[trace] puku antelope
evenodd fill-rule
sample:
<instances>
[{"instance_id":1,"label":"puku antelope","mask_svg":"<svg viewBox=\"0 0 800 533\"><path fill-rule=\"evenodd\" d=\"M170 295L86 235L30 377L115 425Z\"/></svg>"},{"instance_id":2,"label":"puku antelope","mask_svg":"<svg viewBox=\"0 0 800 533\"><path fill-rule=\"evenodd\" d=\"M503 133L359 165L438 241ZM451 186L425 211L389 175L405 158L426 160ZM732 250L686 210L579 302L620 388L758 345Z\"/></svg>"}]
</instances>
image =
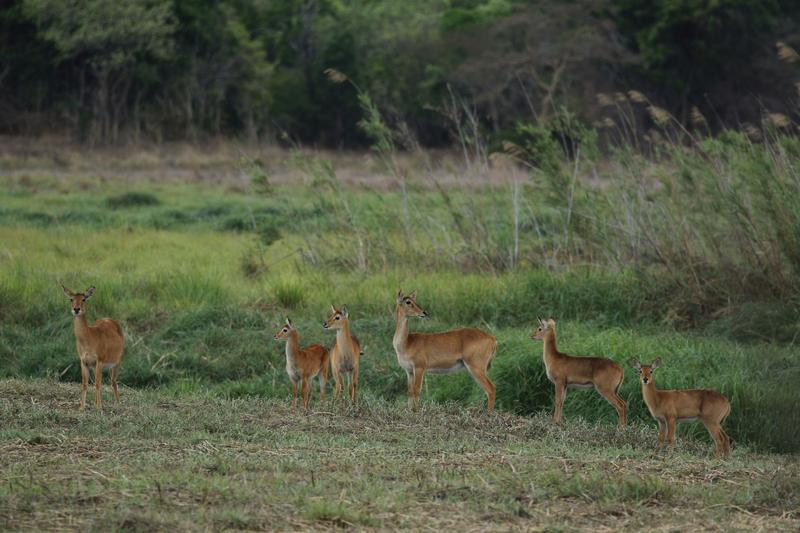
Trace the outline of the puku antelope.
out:
<instances>
[{"instance_id":1,"label":"puku antelope","mask_svg":"<svg viewBox=\"0 0 800 533\"><path fill-rule=\"evenodd\" d=\"M492 412L494 405L496 387L486 375L497 352L497 341L493 336L475 328L464 328L438 333L409 333L408 318L413 317L425 318L429 315L416 304L416 291L406 296L399 290L396 300L396 329L393 340L398 362L407 374L409 404L414 409L418 409L421 386L425 372L448 373L466 369L473 378L484 390L487 396L487 411Z\"/></svg>"},{"instance_id":2,"label":"puku antelope","mask_svg":"<svg viewBox=\"0 0 800 533\"><path fill-rule=\"evenodd\" d=\"M70 300L77 351L81 367L82 379L81 410L85 409L85 405L88 383L89 367L93 365L95 373L95 404L97 408L101 408L101 399L102 373L104 369L110 369L112 387L115 399L119 402L119 394L117 382L117 376L124 350L124 338L121 326L113 319L105 318L95 321L93 325L89 327L86 316L86 301L95 293L95 287L91 286L83 293L74 293L61 284L62 290Z\"/></svg>"},{"instance_id":3,"label":"puku antelope","mask_svg":"<svg viewBox=\"0 0 800 533\"><path fill-rule=\"evenodd\" d=\"M308 410L310 398L310 380L318 376L320 385L320 401L325 399L328 371L329 351L323 346L319 344L313 344L301 349L299 343L299 333L293 322L287 317L284 325L274 336L274 340L286 340L286 371L292 384L293 408L297 406L298 390L298 384L301 384L301 394L304 407Z\"/></svg>"},{"instance_id":4,"label":"puku antelope","mask_svg":"<svg viewBox=\"0 0 800 533\"><path fill-rule=\"evenodd\" d=\"M639 373L643 398L652 416L657 420L659 425L658 450L668 441L672 450L675 444L676 422L691 421L700 419L714 441L716 457L730 455L730 440L721 425L732 409L729 401L721 394L713 390L703 389L679 390L658 390L653 379L653 371L661 366L660 356L650 365L642 365L639 361L634 359L629 362Z\"/></svg>"},{"instance_id":5,"label":"puku antelope","mask_svg":"<svg viewBox=\"0 0 800 533\"><path fill-rule=\"evenodd\" d=\"M556 343L556 322L552 319L544 321L538 318L539 327L532 333L531 338L535 340L543 340L543 356L547 377L555 386L555 402L553 420L557 425L561 423L563 405L568 388L587 389L594 388L617 410L620 428L626 424L627 405L618 393L624 377L624 372L621 366L610 359L598 357L576 357L559 352Z\"/></svg>"},{"instance_id":6,"label":"puku antelope","mask_svg":"<svg viewBox=\"0 0 800 533\"><path fill-rule=\"evenodd\" d=\"M323 328L336 330L336 340L330 352L331 367L335 383L334 394L334 400L339 399L343 386L343 374L347 376L349 385L349 394L351 401L355 406L358 382L359 364L361 355L363 355L359 340L350 332L349 315L347 307L343 306L338 310L331 304L331 316L323 324Z\"/></svg>"}]
</instances>

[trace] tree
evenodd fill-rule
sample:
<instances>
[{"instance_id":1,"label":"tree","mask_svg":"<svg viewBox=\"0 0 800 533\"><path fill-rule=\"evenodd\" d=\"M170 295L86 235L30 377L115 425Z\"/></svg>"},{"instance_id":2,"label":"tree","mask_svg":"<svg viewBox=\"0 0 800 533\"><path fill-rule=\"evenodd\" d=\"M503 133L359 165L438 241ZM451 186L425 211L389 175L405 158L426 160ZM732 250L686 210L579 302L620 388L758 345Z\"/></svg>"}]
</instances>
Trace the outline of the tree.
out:
<instances>
[{"instance_id":1,"label":"tree","mask_svg":"<svg viewBox=\"0 0 800 533\"><path fill-rule=\"evenodd\" d=\"M80 66L82 88L90 83L92 118L89 139L93 141L116 142L119 137L119 127L128 109L128 101L137 60L165 60L173 54L173 34L172 5L168 0L24 0L23 9L38 27L43 38L53 43L59 54L59 60L75 60ZM85 95L81 89L78 99L82 105ZM91 80L84 79L87 72Z\"/></svg>"}]
</instances>

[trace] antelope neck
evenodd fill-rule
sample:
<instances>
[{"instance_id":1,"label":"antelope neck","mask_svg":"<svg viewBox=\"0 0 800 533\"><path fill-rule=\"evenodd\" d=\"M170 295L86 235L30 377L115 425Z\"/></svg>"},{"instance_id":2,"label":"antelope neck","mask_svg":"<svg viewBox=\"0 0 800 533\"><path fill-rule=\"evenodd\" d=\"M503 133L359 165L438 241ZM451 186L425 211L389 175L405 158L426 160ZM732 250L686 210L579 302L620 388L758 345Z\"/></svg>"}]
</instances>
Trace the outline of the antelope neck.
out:
<instances>
[{"instance_id":1,"label":"antelope neck","mask_svg":"<svg viewBox=\"0 0 800 533\"><path fill-rule=\"evenodd\" d=\"M342 327L336 331L336 341L340 350L345 349L349 354L342 353L345 355L355 356L355 352L350 332L349 321L345 320L342 324Z\"/></svg>"},{"instance_id":2,"label":"antelope neck","mask_svg":"<svg viewBox=\"0 0 800 533\"><path fill-rule=\"evenodd\" d=\"M299 351L299 334L296 330L290 332L286 342L286 351L287 362L294 364Z\"/></svg>"},{"instance_id":3,"label":"antelope neck","mask_svg":"<svg viewBox=\"0 0 800 533\"><path fill-rule=\"evenodd\" d=\"M393 339L393 344L396 350L401 349L404 347L407 341L409 332L408 317L403 313L401 308L398 306L396 310L396 330Z\"/></svg>"},{"instance_id":4,"label":"antelope neck","mask_svg":"<svg viewBox=\"0 0 800 533\"><path fill-rule=\"evenodd\" d=\"M647 385L641 383L643 397L646 403L653 405L657 402L657 390L652 376Z\"/></svg>"},{"instance_id":5,"label":"antelope neck","mask_svg":"<svg viewBox=\"0 0 800 533\"><path fill-rule=\"evenodd\" d=\"M557 358L561 355L557 348L556 340L556 336L554 330L550 329L545 333L543 341L544 345L544 357L547 359L553 359Z\"/></svg>"},{"instance_id":6,"label":"antelope neck","mask_svg":"<svg viewBox=\"0 0 800 533\"><path fill-rule=\"evenodd\" d=\"M73 316L73 324L75 336L79 343L83 344L88 341L89 333L89 328L85 313L86 312L82 312L79 316Z\"/></svg>"}]
</instances>

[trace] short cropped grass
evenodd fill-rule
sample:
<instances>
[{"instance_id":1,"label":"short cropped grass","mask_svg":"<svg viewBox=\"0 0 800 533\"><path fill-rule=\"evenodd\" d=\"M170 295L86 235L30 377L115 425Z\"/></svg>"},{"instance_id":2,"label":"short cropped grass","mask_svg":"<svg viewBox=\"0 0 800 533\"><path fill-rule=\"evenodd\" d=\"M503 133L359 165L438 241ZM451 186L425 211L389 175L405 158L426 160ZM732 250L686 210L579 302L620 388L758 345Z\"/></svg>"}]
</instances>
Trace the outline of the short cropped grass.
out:
<instances>
[{"instance_id":1,"label":"short cropped grass","mask_svg":"<svg viewBox=\"0 0 800 533\"><path fill-rule=\"evenodd\" d=\"M106 388L104 411L78 411L79 385L42 379L0 381L0 528L11 530L87 529L95 530L214 529L305 530L350 527L358 529L605 530L797 530L800 526L800 467L796 456L760 454L738 445L727 462L709 459L707 443L681 438L674 453L653 454L655 427L637 423L620 432L611 425L571 417L563 427L554 427L544 415L521 417L500 411L492 415L456 403L428 404L415 414L402 403L366 394L359 409L316 401L310 413L292 410L287 400L246 397L228 399L197 391L138 390L123 386L121 403L114 405Z\"/></svg>"}]
</instances>

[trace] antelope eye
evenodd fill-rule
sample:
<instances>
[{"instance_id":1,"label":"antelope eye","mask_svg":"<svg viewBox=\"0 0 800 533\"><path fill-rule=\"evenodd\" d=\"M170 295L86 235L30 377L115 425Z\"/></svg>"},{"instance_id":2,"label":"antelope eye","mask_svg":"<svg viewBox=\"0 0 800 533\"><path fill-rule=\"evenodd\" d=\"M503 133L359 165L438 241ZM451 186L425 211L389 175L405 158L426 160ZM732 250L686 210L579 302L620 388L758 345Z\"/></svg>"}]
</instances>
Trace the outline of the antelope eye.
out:
<instances>
[{"instance_id":1,"label":"antelope eye","mask_svg":"<svg viewBox=\"0 0 800 533\"><path fill-rule=\"evenodd\" d=\"M411 303L411 301L410 300L406 300L406 305L410 305Z\"/></svg>"},{"instance_id":2,"label":"antelope eye","mask_svg":"<svg viewBox=\"0 0 800 533\"><path fill-rule=\"evenodd\" d=\"M282 330L284 333L287 332L287 328L283 328L283 330Z\"/></svg>"},{"instance_id":3,"label":"antelope eye","mask_svg":"<svg viewBox=\"0 0 800 533\"><path fill-rule=\"evenodd\" d=\"M335 320L340 320L340 316L338 314L335 318Z\"/></svg>"}]
</instances>

